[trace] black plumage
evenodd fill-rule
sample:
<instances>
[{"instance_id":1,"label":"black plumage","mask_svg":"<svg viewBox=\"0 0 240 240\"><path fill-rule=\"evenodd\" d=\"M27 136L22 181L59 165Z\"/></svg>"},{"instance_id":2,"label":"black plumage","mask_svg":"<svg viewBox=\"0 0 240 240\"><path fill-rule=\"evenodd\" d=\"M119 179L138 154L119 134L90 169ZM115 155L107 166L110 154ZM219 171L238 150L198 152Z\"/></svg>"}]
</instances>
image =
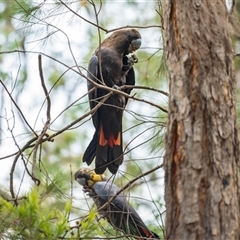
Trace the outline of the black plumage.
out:
<instances>
[{"instance_id":1,"label":"black plumage","mask_svg":"<svg viewBox=\"0 0 240 240\"><path fill-rule=\"evenodd\" d=\"M136 29L125 29L114 32L109 38L105 39L93 55L89 63L88 70L88 78L97 83L105 85L112 88L119 89L119 87L126 85L135 85L135 76L133 66L137 59L133 53L141 46L141 35ZM83 161L90 165L96 156L95 169L96 173L103 173L107 167L114 175L116 173L123 160L122 133L122 120L123 112L128 100L128 98L120 94L112 94L92 116L93 123L95 128L95 132L92 139L83 156ZM90 81L88 81L90 108L93 109L103 98L109 91L104 89L98 88ZM123 91L128 94L132 91L128 88Z\"/></svg>"},{"instance_id":2,"label":"black plumage","mask_svg":"<svg viewBox=\"0 0 240 240\"><path fill-rule=\"evenodd\" d=\"M121 191L111 202L111 203L106 205L100 212L108 221L114 228L123 232L128 235L134 236L137 240L146 239L160 239L159 236L150 230L148 228L135 210L130 204L127 199ZM95 172L85 168L83 169L79 169L75 174L75 179L78 183L84 187L84 191L89 193L89 195L93 198L95 203L99 209L104 205L114 196L118 193L120 189L115 185L107 180L107 178L103 175L96 174Z\"/></svg>"}]
</instances>

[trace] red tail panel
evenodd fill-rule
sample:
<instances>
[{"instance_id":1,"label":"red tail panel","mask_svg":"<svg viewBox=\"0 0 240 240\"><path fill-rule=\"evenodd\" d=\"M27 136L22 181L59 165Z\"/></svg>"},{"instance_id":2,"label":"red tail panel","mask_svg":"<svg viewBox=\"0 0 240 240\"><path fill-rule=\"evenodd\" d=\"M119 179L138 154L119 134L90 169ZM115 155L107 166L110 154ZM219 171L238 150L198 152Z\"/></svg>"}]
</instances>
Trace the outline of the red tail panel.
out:
<instances>
[{"instance_id":1,"label":"red tail panel","mask_svg":"<svg viewBox=\"0 0 240 240\"><path fill-rule=\"evenodd\" d=\"M102 126L100 127L99 140L99 145L104 146L107 144L112 148L116 145L120 146L121 144L121 135L119 131L117 138L115 139L113 134L111 134L108 140L106 139L105 138L104 132Z\"/></svg>"},{"instance_id":2,"label":"red tail panel","mask_svg":"<svg viewBox=\"0 0 240 240\"><path fill-rule=\"evenodd\" d=\"M120 147L121 142L121 138L120 133L119 131L117 138L118 139L114 139L114 138L113 134L111 134L109 139L108 142L109 145L112 149L115 145L119 145Z\"/></svg>"},{"instance_id":3,"label":"red tail panel","mask_svg":"<svg viewBox=\"0 0 240 240\"><path fill-rule=\"evenodd\" d=\"M99 145L104 146L109 142L105 139L105 138L102 126L100 127L99 140Z\"/></svg>"},{"instance_id":4,"label":"red tail panel","mask_svg":"<svg viewBox=\"0 0 240 240\"><path fill-rule=\"evenodd\" d=\"M152 233L150 232L146 229L142 227L142 230L146 236L148 238L152 237Z\"/></svg>"}]
</instances>

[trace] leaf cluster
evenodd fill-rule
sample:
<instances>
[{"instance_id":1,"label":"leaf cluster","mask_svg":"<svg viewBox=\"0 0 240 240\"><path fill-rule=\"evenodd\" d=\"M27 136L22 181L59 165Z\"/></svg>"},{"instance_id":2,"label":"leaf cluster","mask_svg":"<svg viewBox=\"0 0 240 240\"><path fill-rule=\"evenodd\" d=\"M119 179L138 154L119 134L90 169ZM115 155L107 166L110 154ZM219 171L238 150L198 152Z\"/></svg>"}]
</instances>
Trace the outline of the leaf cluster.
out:
<instances>
[{"instance_id":1,"label":"leaf cluster","mask_svg":"<svg viewBox=\"0 0 240 240\"><path fill-rule=\"evenodd\" d=\"M34 187L28 194L25 198L21 200L17 206L10 202L0 197L0 235L1 239L53 239L57 239L66 232L69 227L69 224L67 220L67 217L71 208L71 202L66 202L64 209L59 209L50 205L48 206L45 205L43 199L40 195L37 187Z\"/></svg>"}]
</instances>

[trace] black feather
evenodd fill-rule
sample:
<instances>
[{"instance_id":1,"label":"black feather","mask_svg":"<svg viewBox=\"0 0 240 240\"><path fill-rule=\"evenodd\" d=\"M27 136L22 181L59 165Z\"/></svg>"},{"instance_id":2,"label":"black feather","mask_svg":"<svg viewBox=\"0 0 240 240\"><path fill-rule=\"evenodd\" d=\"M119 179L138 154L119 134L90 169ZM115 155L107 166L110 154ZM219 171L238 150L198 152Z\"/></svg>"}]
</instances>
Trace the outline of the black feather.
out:
<instances>
[{"instance_id":1,"label":"black feather","mask_svg":"<svg viewBox=\"0 0 240 240\"><path fill-rule=\"evenodd\" d=\"M88 81L89 98L91 110L93 109L109 91L101 88L96 88L93 82L105 85L112 88L118 88L125 85L135 85L135 76L133 66L136 58L128 58L126 55L138 49L141 43L141 36L137 30L133 29L127 29L114 32L111 36L103 41L90 60L88 68L88 78L92 81ZM90 143L83 156L83 161L89 165L93 160L96 155L95 172L101 174L108 168L114 175L117 171L119 166L123 161L122 132L122 118L124 109L129 99L119 94L112 94L105 102L92 116L93 123L96 130L93 139ZM130 94L132 89L124 89L124 92ZM96 143L96 147L92 146Z\"/></svg>"}]
</instances>

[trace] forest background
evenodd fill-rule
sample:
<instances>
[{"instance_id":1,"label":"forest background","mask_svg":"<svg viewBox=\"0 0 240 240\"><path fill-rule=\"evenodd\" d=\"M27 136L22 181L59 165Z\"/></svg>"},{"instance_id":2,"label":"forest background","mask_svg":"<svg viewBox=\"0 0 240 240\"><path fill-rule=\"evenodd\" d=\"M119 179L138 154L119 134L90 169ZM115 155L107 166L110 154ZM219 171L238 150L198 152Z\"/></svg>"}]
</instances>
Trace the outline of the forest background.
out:
<instances>
[{"instance_id":1,"label":"forest background","mask_svg":"<svg viewBox=\"0 0 240 240\"><path fill-rule=\"evenodd\" d=\"M166 120L168 83L163 51L163 43L162 32L163 28L162 5L160 1L29 1L12 1L0 1L0 25L2 30L0 34L1 53L0 58L1 99L0 104L0 167L2 171L0 185L2 200L6 210L2 209L0 235L10 239L21 232L23 238L40 239L50 235L52 239L75 237L79 235L84 239L97 237L116 236L115 232L105 220L101 219L100 224L96 219L96 209L92 211L92 201L84 195L80 186L74 181L73 176L79 167L87 167L82 162L82 156L94 132L94 128L92 124L87 94L86 70L90 57L101 41L110 35L112 31L128 26L137 28L142 36L142 47L137 53L139 61L135 66L137 88L133 90L123 119L125 159L118 173L111 180L121 188L131 180L132 183L126 192L129 200L139 212L151 229L162 235L164 205L163 194L164 175L162 170L163 156L163 143ZM139 177L149 170L149 174ZM11 204L19 207L14 209ZM101 226L101 231L95 224Z\"/></svg>"},{"instance_id":2,"label":"forest background","mask_svg":"<svg viewBox=\"0 0 240 240\"><path fill-rule=\"evenodd\" d=\"M160 236L164 237L164 222L165 216L163 159L164 155L164 140L167 119L169 79L164 52L164 38L163 1L69 1L53 0L49 1L15 0L6 1L0 0L0 24L1 28L0 39L0 84L0 168L2 172L0 179L1 208L0 225L0 235L2 239L67 239L98 239L124 237L118 233L103 219L99 219L91 201L82 191L81 187L74 181L73 176L78 168L87 166L82 162L82 156L95 130L92 125L87 93L86 69L90 58L99 43L115 30L127 27L137 28L142 36L142 46L137 52L138 62L134 67L136 74L136 86L133 90L123 117L124 161L115 177L106 174L120 188L131 182L130 186L125 192L129 200L143 218L146 224ZM239 75L239 60L237 55L235 61L237 80ZM234 39L235 49L238 54L238 40ZM236 0L235 6L238 13L240 6ZM239 116L239 104L237 104Z\"/></svg>"}]
</instances>

